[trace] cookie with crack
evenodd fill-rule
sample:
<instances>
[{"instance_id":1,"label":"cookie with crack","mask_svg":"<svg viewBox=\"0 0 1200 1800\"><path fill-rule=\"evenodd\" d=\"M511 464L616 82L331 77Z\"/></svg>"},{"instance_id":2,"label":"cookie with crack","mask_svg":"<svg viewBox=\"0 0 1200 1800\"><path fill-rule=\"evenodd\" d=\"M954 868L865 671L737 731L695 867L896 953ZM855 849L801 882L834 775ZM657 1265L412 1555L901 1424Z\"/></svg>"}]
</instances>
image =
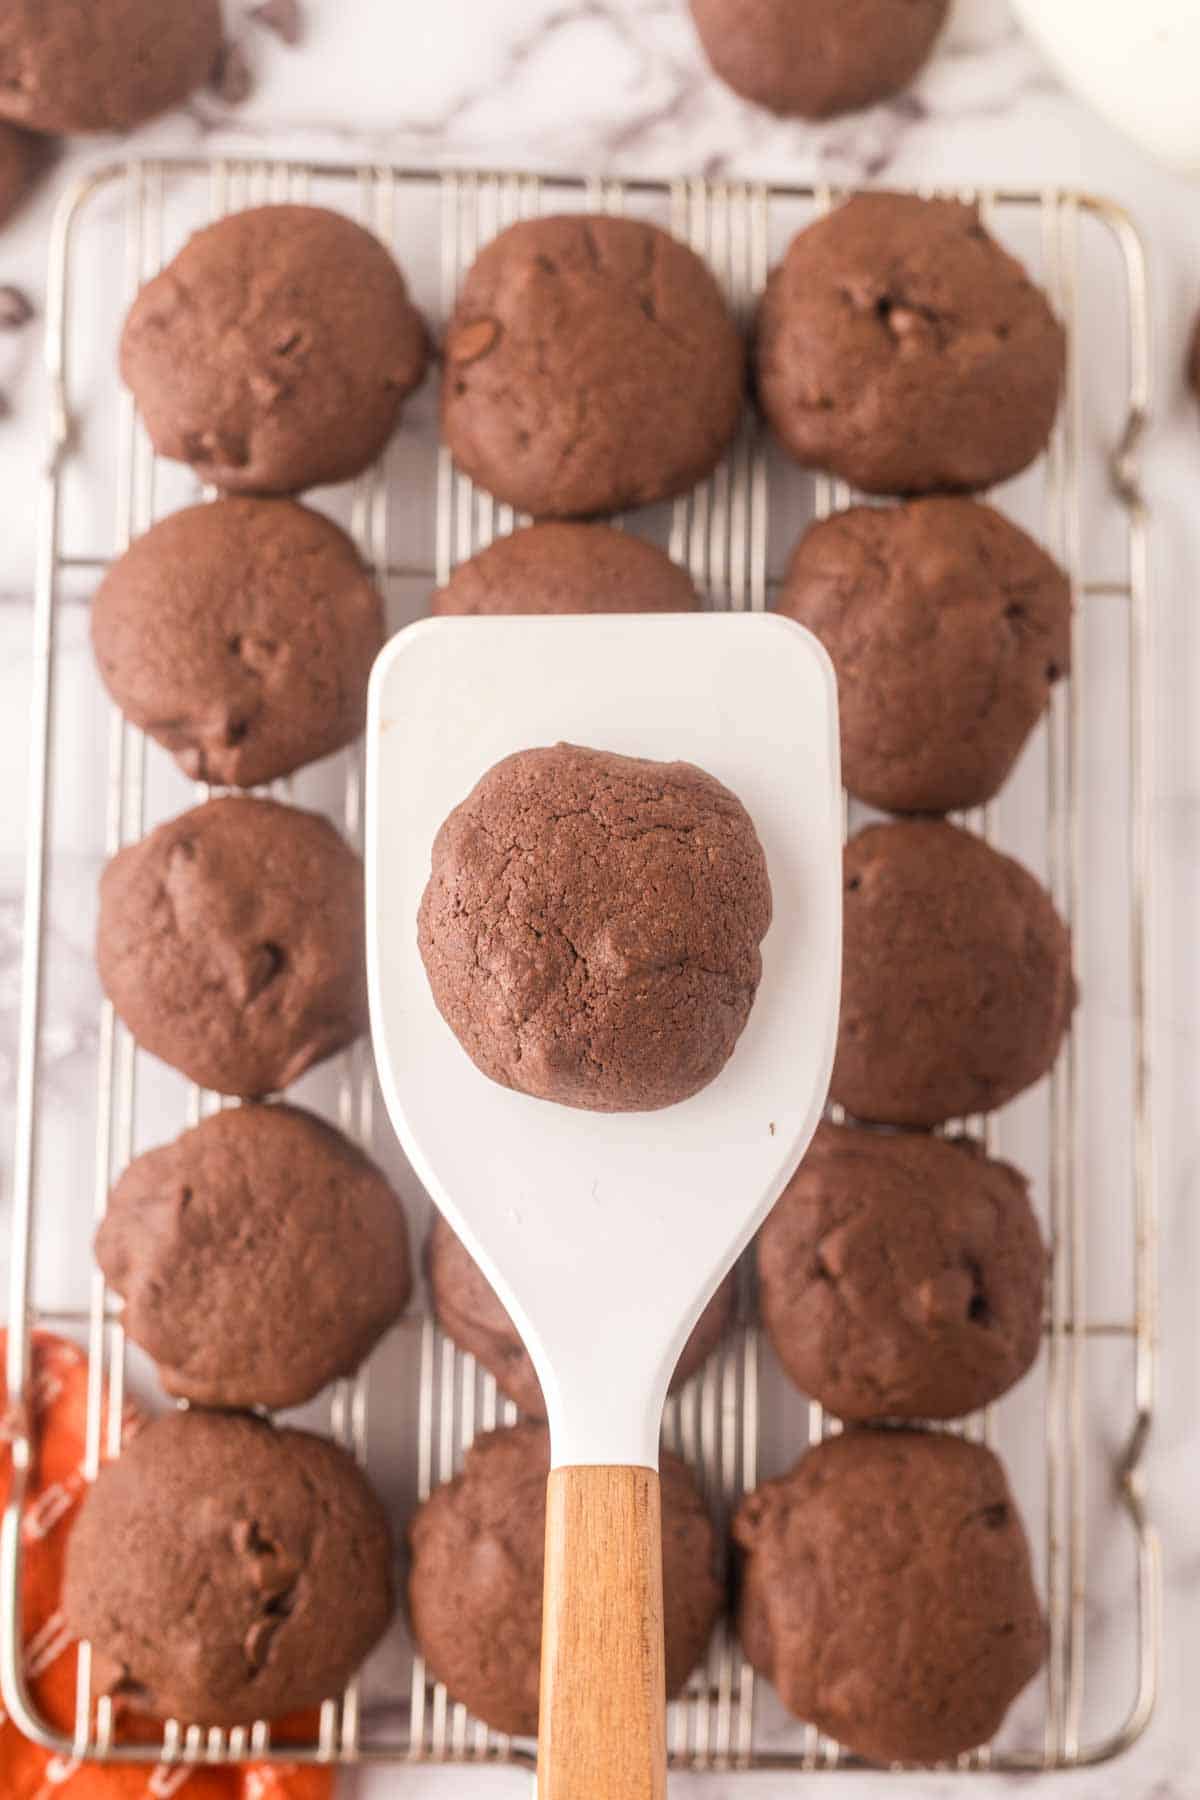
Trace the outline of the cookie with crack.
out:
<instances>
[{"instance_id":1,"label":"cookie with crack","mask_svg":"<svg viewBox=\"0 0 1200 1800\"><path fill-rule=\"evenodd\" d=\"M95 1257L111 1288L124 1298L124 1332L153 1357L167 1392L201 1406L279 1409L303 1404L338 1377L351 1375L402 1312L412 1289L407 1228L400 1202L381 1171L344 1135L315 1114L282 1105L243 1105L215 1113L168 1144L149 1149L126 1168L112 1191L95 1243Z\"/></svg>"},{"instance_id":2,"label":"cookie with crack","mask_svg":"<svg viewBox=\"0 0 1200 1800\"><path fill-rule=\"evenodd\" d=\"M120 340L120 367L159 454L192 465L203 480L231 493L287 494L357 476L380 453L400 418L403 402L424 376L428 352L427 335L394 259L376 236L340 213L313 206L278 204L237 212L194 234L170 264L143 287L129 311Z\"/></svg>"},{"instance_id":3,"label":"cookie with crack","mask_svg":"<svg viewBox=\"0 0 1200 1800\"><path fill-rule=\"evenodd\" d=\"M513 1321L488 1279L441 1214L436 1215L427 1245L426 1262L435 1314L442 1329L462 1349L471 1354L494 1376L500 1389L531 1417L546 1418L546 1408L536 1370ZM674 1393L702 1367L726 1332L733 1314L736 1294L736 1275L731 1271L705 1307L681 1354L669 1387Z\"/></svg>"},{"instance_id":4,"label":"cookie with crack","mask_svg":"<svg viewBox=\"0 0 1200 1800\"><path fill-rule=\"evenodd\" d=\"M102 0L6 0L0 12L0 117L42 133L124 132L179 103L209 78L217 62L223 32L220 0Z\"/></svg>"},{"instance_id":5,"label":"cookie with crack","mask_svg":"<svg viewBox=\"0 0 1200 1800\"><path fill-rule=\"evenodd\" d=\"M997 1108L1047 1073L1058 1054L1076 1002L1070 935L1048 892L1024 866L970 833L941 821L914 819L866 827L849 840L844 853L844 948L841 1010L830 1097L857 1119L909 1127L927 1127Z\"/></svg>"},{"instance_id":6,"label":"cookie with crack","mask_svg":"<svg viewBox=\"0 0 1200 1800\"><path fill-rule=\"evenodd\" d=\"M854 506L810 527L794 550L776 609L814 631L829 652L837 673L843 780L849 792L872 806L895 812L941 813L980 806L999 791L1047 704L1054 684L1070 670L1071 592L1067 576L1031 538L994 509L962 497L933 497L893 507Z\"/></svg>"},{"instance_id":7,"label":"cookie with crack","mask_svg":"<svg viewBox=\"0 0 1200 1800\"><path fill-rule=\"evenodd\" d=\"M771 893L765 858L751 819L737 798L710 775L690 764L657 762L562 744L515 753L494 766L444 822L434 842L431 875L419 911L419 945L437 1007L477 1066L494 1081L537 1097L596 1111L642 1111L668 1106L695 1093L720 1073L746 1024L761 976L760 945L771 919Z\"/></svg>"},{"instance_id":8,"label":"cookie with crack","mask_svg":"<svg viewBox=\"0 0 1200 1800\"><path fill-rule=\"evenodd\" d=\"M985 229L975 207L955 201L875 191L860 193L798 234L768 282L757 320L756 373L760 404L783 447L803 466L827 469L865 492L902 495L982 489L1019 472L1043 450L1055 421L1065 372L1065 335L1040 288Z\"/></svg>"},{"instance_id":9,"label":"cookie with crack","mask_svg":"<svg viewBox=\"0 0 1200 1800\"><path fill-rule=\"evenodd\" d=\"M939 1762L971 1749L995 1735L1008 1708L1045 1661L1045 1627L1034 1584L1028 1542L1001 1463L987 1448L945 1433L851 1430L808 1451L787 1476L763 1483L745 1498L734 1520L733 1534L744 1555L738 1630L747 1660L771 1681L786 1708L862 1757L882 1764Z\"/></svg>"},{"instance_id":10,"label":"cookie with crack","mask_svg":"<svg viewBox=\"0 0 1200 1800\"><path fill-rule=\"evenodd\" d=\"M383 604L349 537L325 516L287 500L228 498L174 512L150 529L110 568L93 601L90 632L98 667L114 700L131 721L169 749L190 779L251 788L277 779L350 743L363 729L369 673L384 638Z\"/></svg>"},{"instance_id":11,"label":"cookie with crack","mask_svg":"<svg viewBox=\"0 0 1200 1800\"><path fill-rule=\"evenodd\" d=\"M537 1731L549 1440L545 1426L530 1422L478 1437L466 1456L461 1474L440 1486L418 1510L410 1526L409 1611L418 1646L452 1698L497 1730L529 1737ZM667 1693L676 1694L702 1657L725 1598L718 1570L718 1538L693 1475L680 1458L665 1452L661 1458L663 1591Z\"/></svg>"},{"instance_id":12,"label":"cookie with crack","mask_svg":"<svg viewBox=\"0 0 1200 1800\"><path fill-rule=\"evenodd\" d=\"M969 1143L919 1133L871 1131L822 1123L803 1161L759 1233L756 1248L761 1315L778 1358L800 1389L843 1420L958 1418L999 1398L1027 1372L1038 1354L1047 1259L1024 1176L1008 1164L989 1158Z\"/></svg>"},{"instance_id":13,"label":"cookie with crack","mask_svg":"<svg viewBox=\"0 0 1200 1800\"><path fill-rule=\"evenodd\" d=\"M457 566L448 583L432 597L433 615L526 615L667 612L696 610L700 601L689 575L656 545L605 525L549 521L512 532Z\"/></svg>"},{"instance_id":14,"label":"cookie with crack","mask_svg":"<svg viewBox=\"0 0 1200 1800\"><path fill-rule=\"evenodd\" d=\"M68 1544L63 1605L71 1630L94 1643L96 1691L110 1692L151 1715L225 1726L302 1711L338 1694L386 1629L394 1607L392 1543L386 1513L352 1457L328 1440L243 1415L189 1411L162 1416L139 1432L117 1460L104 1466L83 1503Z\"/></svg>"},{"instance_id":15,"label":"cookie with crack","mask_svg":"<svg viewBox=\"0 0 1200 1800\"><path fill-rule=\"evenodd\" d=\"M738 330L712 273L693 251L651 223L618 217L566 215L516 223L488 244L467 274L445 340L442 409L443 432L461 470L496 497L536 516L585 517L642 505L686 492L715 468L737 429L744 391L744 353Z\"/></svg>"},{"instance_id":16,"label":"cookie with crack","mask_svg":"<svg viewBox=\"0 0 1200 1800\"><path fill-rule=\"evenodd\" d=\"M823 119L871 105L905 89L927 59L947 14L949 0L690 0L692 14L703 48L716 74L741 96L780 115Z\"/></svg>"},{"instance_id":17,"label":"cookie with crack","mask_svg":"<svg viewBox=\"0 0 1200 1800\"><path fill-rule=\"evenodd\" d=\"M111 859L101 878L96 955L101 982L119 1015L141 1045L206 1088L251 1099L276 1092L362 1033L367 1023L362 863L329 823L319 815L252 796L215 798L167 822Z\"/></svg>"}]
</instances>

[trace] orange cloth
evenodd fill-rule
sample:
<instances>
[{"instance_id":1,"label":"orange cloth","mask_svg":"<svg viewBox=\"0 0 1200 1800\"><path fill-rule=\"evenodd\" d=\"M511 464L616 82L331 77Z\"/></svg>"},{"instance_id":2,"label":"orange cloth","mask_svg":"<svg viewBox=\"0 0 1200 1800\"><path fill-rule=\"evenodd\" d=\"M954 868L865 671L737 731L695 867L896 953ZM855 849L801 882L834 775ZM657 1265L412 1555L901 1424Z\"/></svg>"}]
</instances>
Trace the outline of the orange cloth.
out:
<instances>
[{"instance_id":1,"label":"orange cloth","mask_svg":"<svg viewBox=\"0 0 1200 1800\"><path fill-rule=\"evenodd\" d=\"M88 1365L84 1354L73 1344L43 1332L34 1338L33 1402L36 1416L36 1463L25 1513L22 1596L27 1668L34 1702L45 1720L69 1734L73 1727L76 1653L59 1611L66 1542L86 1485L82 1473L85 1443ZM332 1800L333 1772L326 1768L257 1764L226 1768L78 1763L56 1756L23 1738L0 1706L0 1800L318 1800ZM0 1329L0 1509L6 1503L11 1479L10 1433L5 1430L9 1409L3 1362L8 1334ZM149 1723L131 1718L122 1722L124 1736L144 1736ZM126 1436L142 1422L130 1407L123 1422Z\"/></svg>"}]
</instances>

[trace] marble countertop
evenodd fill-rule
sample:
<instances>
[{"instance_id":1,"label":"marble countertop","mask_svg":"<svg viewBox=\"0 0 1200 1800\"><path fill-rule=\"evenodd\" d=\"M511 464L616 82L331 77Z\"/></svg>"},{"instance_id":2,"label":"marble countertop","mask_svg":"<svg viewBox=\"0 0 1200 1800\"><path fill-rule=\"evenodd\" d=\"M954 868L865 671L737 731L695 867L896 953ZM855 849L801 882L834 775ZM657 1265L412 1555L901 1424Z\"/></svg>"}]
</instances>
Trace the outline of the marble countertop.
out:
<instances>
[{"instance_id":1,"label":"marble countertop","mask_svg":"<svg viewBox=\"0 0 1200 1800\"><path fill-rule=\"evenodd\" d=\"M226 1L255 80L254 92L235 109L208 93L138 136L138 149L326 156L333 160L533 167L585 173L722 174L795 181L1079 186L1124 202L1148 240L1154 288L1156 415L1145 455L1146 488L1154 510L1153 728L1154 746L1153 1035L1158 1173L1162 1211L1166 1374L1149 1462L1155 1513L1165 1535L1167 1643L1160 1709L1147 1734L1124 1760L1087 1774L1020 1778L912 1775L902 1785L913 1796L993 1795L1025 1785L1053 1800L1072 1791L1099 1800L1184 1800L1200 1791L1200 1749L1193 1740L1186 1668L1200 1649L1200 1420L1195 1296L1200 1286L1200 1163L1194 1119L1200 979L1194 922L1200 911L1200 628L1194 590L1200 556L1200 419L1181 382L1187 329L1200 297L1200 192L1153 165L1065 92L1011 20L1003 0L960 0L935 60L903 100L821 128L777 122L742 105L705 72L679 0L444 0L436 7L381 6L377 0L308 0L304 43L292 48L249 20L246 0ZM13 1109L20 939L35 484L46 431L37 321L0 337L0 388L11 410L0 422L0 778L10 799L0 814L0 1182L7 1186ZM106 147L70 146L38 198L0 238L0 284L15 283L41 303L47 231L56 186ZM528 1792L528 1778L508 1771L397 1771L344 1779L345 1796L480 1799ZM798 1786L795 1778L711 1776L673 1780L675 1800L774 1800ZM67 1011L53 1021L64 1061L87 1048L89 1029ZM880 1792L885 1777L837 1776L832 1787L847 1800ZM87 946L68 932L60 955L85 957Z\"/></svg>"}]
</instances>

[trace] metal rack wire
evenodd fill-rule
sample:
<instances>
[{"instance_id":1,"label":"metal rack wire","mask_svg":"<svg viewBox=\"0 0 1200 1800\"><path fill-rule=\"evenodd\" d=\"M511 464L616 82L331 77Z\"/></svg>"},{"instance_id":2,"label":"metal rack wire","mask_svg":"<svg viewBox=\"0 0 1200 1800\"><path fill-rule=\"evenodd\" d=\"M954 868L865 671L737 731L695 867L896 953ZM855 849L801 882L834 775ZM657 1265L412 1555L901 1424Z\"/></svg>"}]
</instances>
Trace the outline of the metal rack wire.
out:
<instances>
[{"instance_id":1,"label":"metal rack wire","mask_svg":"<svg viewBox=\"0 0 1200 1800\"><path fill-rule=\"evenodd\" d=\"M1122 677L1119 927L1106 926L1105 946L1128 964L1123 1046L1131 1142L1116 1217L1096 1217L1083 1187L1105 1145L1084 1099L1088 988L1072 1040L1044 1093L1046 1225L1053 1252L1041 1392L1041 1449L1016 1485L1037 1524L1049 1623L1048 1669L1013 1738L963 1759L963 1768L1038 1769L1101 1762L1131 1744L1150 1717L1157 1686L1159 1563L1140 1467L1155 1404L1157 1336L1147 1019L1147 798L1144 698L1148 620L1147 515L1138 484L1138 448L1149 405L1146 271L1139 238L1120 209L1082 194L970 193L995 229L1016 234L1072 330L1067 402L1047 458L1016 498L1071 574L1076 600L1073 679L1061 685L1033 752L1019 817L1036 812L1044 874L1082 946L1091 904L1086 865L1093 619L1105 611L1106 664L1119 657ZM709 260L744 323L788 234L835 200L831 192L703 182L614 181L198 160L120 163L94 171L63 198L54 234L46 305L52 412L35 607L35 675L8 1363L9 1393L27 1394L35 1326L74 1330L91 1352L86 1475L118 1450L128 1357L118 1309L93 1268L67 1306L41 1300L35 1258L55 1202L44 1169L46 949L55 870L54 795L62 779L58 627L72 581L87 582L170 506L171 469L156 459L128 398L99 376L117 434L111 541L76 539L95 526L75 478L77 436L89 419L79 344L101 292L122 307L191 227L254 202L309 198L350 211L391 243L407 268L436 242L423 301L444 317L475 251L506 222L560 209L631 210L667 225ZM19 1513L36 1451L28 1409L18 1411L0 1570L0 1665L6 1706L23 1730L64 1754L176 1764L259 1756L291 1760L532 1762L532 1747L494 1734L446 1697L397 1629L382 1682L367 1674L323 1708L316 1744L280 1743L264 1725L223 1733L171 1721L158 1745L118 1743L109 1701L92 1697L89 1648L81 1647L74 1734L57 1734L35 1711L21 1668ZM714 477L685 499L637 521L688 567L713 606L762 609L781 564L781 533L849 501L839 484L803 476L773 457L752 414ZM511 510L473 488L420 420L404 427L387 460L336 500L398 617L461 560L518 523ZM738 1320L725 1345L668 1408L664 1440L693 1463L721 1524L773 1457L780 1466L836 1425L784 1389L756 1330L750 1269L743 1269ZM723 1625L668 1721L672 1763L691 1769L836 1769L852 1761L812 1729L782 1721ZM491 1380L421 1316L400 1327L398 1358L412 1384L412 1426L404 1472L391 1497L404 1513L456 1470L475 1433L516 1417ZM102 1215L111 1181L132 1155L220 1103L196 1089L172 1089L175 1116L143 1106L149 1063L104 1004L96 1057L93 1216ZM1088 1520L1100 1487L1126 1521L1132 1557L1117 1603L1132 1652L1129 1700L1116 1720L1088 1721ZM164 795L143 738L109 709L104 853L135 839L188 794ZM377 1155L374 1072L365 1044L342 1056L321 1103ZM365 1372L333 1390L324 1423L365 1462L394 1423L390 1406L374 1417ZM1116 409L1100 422L1087 409L1101 372L1082 344L1081 257L1108 257L1100 330ZM1094 1294L1088 1253L1119 1240L1129 1275L1127 1302L1109 1310ZM352 842L360 837L361 764L355 752L337 761L341 793L321 795ZM1011 809L996 804L966 823L1033 860ZM1094 1397L1089 1363L1100 1347L1118 1356L1119 1420ZM962 1428L981 1441L1003 1440L1010 1399ZM100 254L124 230L126 279L119 295ZM970 1122L995 1144L996 1120ZM111 371L111 338L96 356Z\"/></svg>"}]
</instances>

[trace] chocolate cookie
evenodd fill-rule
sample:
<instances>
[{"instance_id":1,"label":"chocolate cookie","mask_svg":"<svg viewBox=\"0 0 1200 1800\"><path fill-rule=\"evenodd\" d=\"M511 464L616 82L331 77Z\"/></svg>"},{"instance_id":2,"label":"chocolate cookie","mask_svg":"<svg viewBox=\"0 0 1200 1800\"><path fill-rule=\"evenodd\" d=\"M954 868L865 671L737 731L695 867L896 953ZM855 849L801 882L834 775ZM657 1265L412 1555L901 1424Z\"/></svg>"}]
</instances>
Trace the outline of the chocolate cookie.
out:
<instances>
[{"instance_id":1,"label":"chocolate cookie","mask_svg":"<svg viewBox=\"0 0 1200 1800\"><path fill-rule=\"evenodd\" d=\"M1057 1055L1075 1003L1069 934L1045 890L1019 863L948 823L916 820L869 827L850 840L845 851L843 983L840 1026L830 1097L859 1119L923 1127L998 1107L1047 1073Z\"/></svg>"},{"instance_id":2,"label":"chocolate cookie","mask_svg":"<svg viewBox=\"0 0 1200 1800\"><path fill-rule=\"evenodd\" d=\"M1200 399L1200 318L1198 316L1190 343L1189 351L1188 374L1189 381L1196 396Z\"/></svg>"},{"instance_id":3,"label":"chocolate cookie","mask_svg":"<svg viewBox=\"0 0 1200 1800\"><path fill-rule=\"evenodd\" d=\"M92 604L91 631L97 662L110 694L128 718L171 751L186 774L195 780L246 787L267 783L346 745L363 730L369 669L384 640L383 604L348 536L322 515L284 500L226 499L171 514L136 541L109 571Z\"/></svg>"},{"instance_id":4,"label":"chocolate cookie","mask_svg":"<svg viewBox=\"0 0 1200 1800\"><path fill-rule=\"evenodd\" d=\"M948 9L948 0L689 0L696 28L713 70L738 94L778 114L820 119L865 107L899 92L909 84L928 57Z\"/></svg>"},{"instance_id":5,"label":"chocolate cookie","mask_svg":"<svg viewBox=\"0 0 1200 1800\"><path fill-rule=\"evenodd\" d=\"M380 1171L342 1134L314 1115L286 1106L247 1105L215 1113L177 1139L137 1157L114 1186L94 1251L108 1282L125 1300L123 1323L128 1336L154 1357L167 1392L201 1405L278 1409L302 1404L335 1379L352 1373L403 1311L411 1290L407 1227L399 1201Z\"/></svg>"},{"instance_id":6,"label":"chocolate cookie","mask_svg":"<svg viewBox=\"0 0 1200 1800\"><path fill-rule=\"evenodd\" d=\"M462 1473L434 1491L412 1520L409 1607L414 1637L436 1678L477 1717L498 1731L531 1737L537 1731L549 1438L544 1426L530 1422L480 1437L467 1454ZM678 1692L704 1653L724 1598L717 1572L717 1537L692 1474L679 1459L665 1452L660 1463L667 1694Z\"/></svg>"},{"instance_id":7,"label":"chocolate cookie","mask_svg":"<svg viewBox=\"0 0 1200 1800\"><path fill-rule=\"evenodd\" d=\"M1022 1174L1004 1162L991 1160L970 1144L923 1134L884 1133L824 1124L756 1240L760 1307L768 1335L785 1369L801 1389L843 1420L956 1418L991 1403L1024 1376L1038 1354L1047 1258Z\"/></svg>"},{"instance_id":8,"label":"chocolate cookie","mask_svg":"<svg viewBox=\"0 0 1200 1800\"><path fill-rule=\"evenodd\" d=\"M226 797L209 801L167 822L111 859L101 879L97 959L101 982L120 1017L141 1045L206 1088L251 1099L284 1088L315 1064L354 1040L366 1027L362 864L326 820L315 814L254 797Z\"/></svg>"},{"instance_id":9,"label":"chocolate cookie","mask_svg":"<svg viewBox=\"0 0 1200 1800\"><path fill-rule=\"evenodd\" d=\"M545 1418L546 1410L537 1374L513 1321L484 1274L440 1213L436 1217L427 1245L426 1262L435 1315L444 1332L494 1376L501 1391L532 1417ZM670 1385L673 1393L702 1367L723 1336L733 1315L736 1287L732 1272L721 1284L702 1313L682 1352Z\"/></svg>"},{"instance_id":10,"label":"chocolate cookie","mask_svg":"<svg viewBox=\"0 0 1200 1800\"><path fill-rule=\"evenodd\" d=\"M96 0L6 0L0 15L0 115L36 131L58 133L125 131L181 102L212 74L222 42L221 0L104 0L101 7Z\"/></svg>"},{"instance_id":11,"label":"chocolate cookie","mask_svg":"<svg viewBox=\"0 0 1200 1800\"><path fill-rule=\"evenodd\" d=\"M583 516L612 512L684 493L714 468L736 432L744 390L744 354L739 334L712 274L693 251L648 222L608 216L562 216L519 222L487 245L466 277L446 338L442 404L443 431L459 467L490 493L524 511L543 516Z\"/></svg>"},{"instance_id":12,"label":"chocolate cookie","mask_svg":"<svg viewBox=\"0 0 1200 1800\"><path fill-rule=\"evenodd\" d=\"M771 895L765 860L751 820L737 798L706 772L685 763L658 763L562 744L518 753L496 764L445 821L434 843L431 875L419 913L419 946L438 1008L476 1065L495 1082L541 1098L598 1111L644 1111L670 1105L698 1091L720 1073L746 1023L761 975L760 943L770 922Z\"/></svg>"},{"instance_id":13,"label":"chocolate cookie","mask_svg":"<svg viewBox=\"0 0 1200 1800\"><path fill-rule=\"evenodd\" d=\"M769 280L758 316L757 375L761 405L785 449L803 465L827 469L867 492L904 494L981 489L1016 473L1035 458L1048 440L1059 403L1065 368L1065 336L1043 293L1033 285L1024 269L988 235L974 206L898 193L862 192L800 233Z\"/></svg>"},{"instance_id":14,"label":"chocolate cookie","mask_svg":"<svg viewBox=\"0 0 1200 1800\"><path fill-rule=\"evenodd\" d=\"M141 1712L205 1724L230 1725L304 1710L339 1692L385 1630L393 1610L392 1547L386 1513L352 1458L324 1438L241 1415L191 1411L167 1414L142 1429L117 1460L103 1467L73 1526L67 1553L63 1606L72 1632L93 1641L96 1691L114 1692Z\"/></svg>"},{"instance_id":15,"label":"chocolate cookie","mask_svg":"<svg viewBox=\"0 0 1200 1800\"><path fill-rule=\"evenodd\" d=\"M34 178L39 159L36 153L36 140L25 132L8 124L0 123L0 225L4 224L17 210ZM4 26L0 22L0 33Z\"/></svg>"},{"instance_id":16,"label":"chocolate cookie","mask_svg":"<svg viewBox=\"0 0 1200 1800\"><path fill-rule=\"evenodd\" d=\"M809 528L793 554L777 609L813 630L828 650L838 675L843 777L850 792L873 806L894 811L938 813L980 805L998 792L1049 698L1053 683L1070 668L1071 598L1069 579L1030 537L991 508L964 498L932 498L890 508L853 507Z\"/></svg>"},{"instance_id":17,"label":"chocolate cookie","mask_svg":"<svg viewBox=\"0 0 1200 1800\"><path fill-rule=\"evenodd\" d=\"M694 610L700 602L689 575L653 544L607 526L549 521L512 533L457 566L448 584L433 596L431 612L442 615L676 612Z\"/></svg>"},{"instance_id":18,"label":"chocolate cookie","mask_svg":"<svg viewBox=\"0 0 1200 1800\"><path fill-rule=\"evenodd\" d=\"M356 476L380 453L399 420L403 400L424 376L428 348L425 330L391 254L374 235L341 214L308 205L270 205L233 214L195 234L168 266L142 289L127 316L120 347L120 369L160 454L192 465L204 480L226 491L287 494Z\"/></svg>"},{"instance_id":19,"label":"chocolate cookie","mask_svg":"<svg viewBox=\"0 0 1200 1800\"><path fill-rule=\"evenodd\" d=\"M746 1553L738 1628L747 1659L771 1681L789 1711L873 1762L935 1763L966 1751L995 1735L1008 1708L1045 1660L1045 1629L1033 1581L1028 1543L1001 1464L988 1449L953 1436L906 1431L851 1431L811 1449L786 1477L762 1484L746 1498L734 1521L734 1538Z\"/></svg>"}]
</instances>

